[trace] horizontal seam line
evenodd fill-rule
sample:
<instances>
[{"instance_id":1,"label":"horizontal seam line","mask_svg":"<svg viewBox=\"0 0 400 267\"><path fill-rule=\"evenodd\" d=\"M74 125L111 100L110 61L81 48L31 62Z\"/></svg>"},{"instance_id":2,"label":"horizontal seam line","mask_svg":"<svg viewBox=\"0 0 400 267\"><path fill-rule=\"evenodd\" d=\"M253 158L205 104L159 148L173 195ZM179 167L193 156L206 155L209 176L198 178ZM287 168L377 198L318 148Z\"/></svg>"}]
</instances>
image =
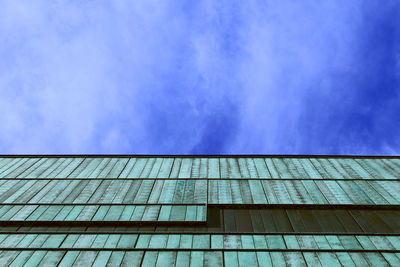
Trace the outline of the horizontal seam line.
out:
<instances>
[{"instance_id":1,"label":"horizontal seam line","mask_svg":"<svg viewBox=\"0 0 400 267\"><path fill-rule=\"evenodd\" d=\"M383 252L396 253L400 252L400 250L392 249L370 249L372 250L364 249L267 249L234 249L204 248L16 248L0 248L0 250L15 251L19 251L28 250L32 251L36 250L45 251L223 251L248 251L250 252L255 251L278 252L376 252Z\"/></svg>"},{"instance_id":2,"label":"horizontal seam line","mask_svg":"<svg viewBox=\"0 0 400 267\"><path fill-rule=\"evenodd\" d=\"M5 178L0 178L0 182L2 180L117 180L121 181L132 180L132 181L137 180L193 180L198 181L202 180L207 181L211 180L214 181L233 180L246 181L250 180L261 181L304 181L302 180L309 181L342 181L400 181L400 178L355 178L227 178L192 178L194 177L178 178L175 177L171 178L111 178L99 178L93 177L89 178L66 178L68 177L62 178L32 178L14 177L16 178L10 177L3 177Z\"/></svg>"},{"instance_id":3,"label":"horizontal seam line","mask_svg":"<svg viewBox=\"0 0 400 267\"><path fill-rule=\"evenodd\" d=\"M217 203L219 204L210 203L143 203L0 203L0 206L205 206L207 205L208 208L231 209L261 209L311 209L326 210L349 209L357 209L380 210L400 210L400 204L387 205L375 204L377 205L363 204L292 204L288 203L276 204L254 204L238 203L234 204L226 203Z\"/></svg>"},{"instance_id":4,"label":"horizontal seam line","mask_svg":"<svg viewBox=\"0 0 400 267\"><path fill-rule=\"evenodd\" d=\"M383 158L400 158L400 155L325 155L289 154L286 155L282 154L259 154L225 155L180 155L166 154L162 155L148 154L136 154L138 155L130 154L24 154L15 154L11 155L1 154L0 158L115 158L181 158L362 158L374 158L378 159Z\"/></svg>"},{"instance_id":5,"label":"horizontal seam line","mask_svg":"<svg viewBox=\"0 0 400 267\"><path fill-rule=\"evenodd\" d=\"M0 203L0 206L202 206L206 207L206 203Z\"/></svg>"},{"instance_id":6,"label":"horizontal seam line","mask_svg":"<svg viewBox=\"0 0 400 267\"><path fill-rule=\"evenodd\" d=\"M215 232L180 232L171 230L169 231L106 231L84 231L86 232L78 231L13 231L6 231L4 232L0 231L0 234L5 235L5 234L9 235L38 234L48 235L65 234L97 235L110 234L133 235L170 235L168 234L177 235L227 235L267 235L278 236L276 235L285 236L332 236L330 235L339 236L382 236L386 237L393 236L400 236L400 233L366 233L362 232L358 233L352 232L305 232L301 233L297 232L284 232L286 233L278 232Z\"/></svg>"}]
</instances>

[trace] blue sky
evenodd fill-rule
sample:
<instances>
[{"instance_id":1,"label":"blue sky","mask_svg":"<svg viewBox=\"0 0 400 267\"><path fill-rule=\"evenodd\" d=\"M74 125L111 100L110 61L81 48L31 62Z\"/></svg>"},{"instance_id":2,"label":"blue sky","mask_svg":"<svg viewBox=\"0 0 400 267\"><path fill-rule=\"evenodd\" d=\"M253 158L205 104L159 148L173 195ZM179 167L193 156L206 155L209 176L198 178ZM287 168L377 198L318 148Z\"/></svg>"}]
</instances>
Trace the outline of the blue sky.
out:
<instances>
[{"instance_id":1,"label":"blue sky","mask_svg":"<svg viewBox=\"0 0 400 267\"><path fill-rule=\"evenodd\" d=\"M263 1L155 1L151 0L133 1L0 0L0 153L101 153L156 154L400 154L400 1L392 0Z\"/></svg>"}]
</instances>

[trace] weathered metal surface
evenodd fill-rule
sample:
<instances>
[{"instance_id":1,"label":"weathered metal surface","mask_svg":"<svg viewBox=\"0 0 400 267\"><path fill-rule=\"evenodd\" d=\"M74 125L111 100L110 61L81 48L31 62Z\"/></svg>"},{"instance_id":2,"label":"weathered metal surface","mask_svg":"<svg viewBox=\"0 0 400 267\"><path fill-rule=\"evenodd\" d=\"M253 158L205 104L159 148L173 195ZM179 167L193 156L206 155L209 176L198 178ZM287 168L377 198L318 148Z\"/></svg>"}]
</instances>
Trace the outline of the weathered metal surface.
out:
<instances>
[{"instance_id":1,"label":"weathered metal surface","mask_svg":"<svg viewBox=\"0 0 400 267\"><path fill-rule=\"evenodd\" d=\"M133 222L138 221L160 221L177 222L181 221L186 222L206 221L206 206L204 205L113 205L48 205L44 204L32 205L0 205L0 224L6 222L49 222L72 221L79 222L90 221L94 222L123 221Z\"/></svg>"},{"instance_id":2,"label":"weathered metal surface","mask_svg":"<svg viewBox=\"0 0 400 267\"><path fill-rule=\"evenodd\" d=\"M241 180L237 181L225 180L210 180L208 194L209 204L314 204L351 204L368 205L387 204L396 205L400 203L400 181L345 181L323 180L260 180Z\"/></svg>"},{"instance_id":3,"label":"weathered metal surface","mask_svg":"<svg viewBox=\"0 0 400 267\"><path fill-rule=\"evenodd\" d=\"M126 181L120 180L75 180L71 181L65 180L50 180L34 180L30 181L22 180L14 180L0 181L0 202L3 203L190 203L206 203L207 181L203 180L130 180Z\"/></svg>"},{"instance_id":4,"label":"weathered metal surface","mask_svg":"<svg viewBox=\"0 0 400 267\"><path fill-rule=\"evenodd\" d=\"M400 179L400 159L396 158L323 158L289 158L277 157L253 158L249 157L243 158L238 157L226 158L109 158L98 158L2 158L0 162L0 177L21 178L52 178L56 177L65 178L106 178L224 178L280 178L284 179L299 178L330 179Z\"/></svg>"},{"instance_id":5,"label":"weathered metal surface","mask_svg":"<svg viewBox=\"0 0 400 267\"><path fill-rule=\"evenodd\" d=\"M73 265L118 266L277 266L289 265L336 266L400 265L400 157L285 157L281 156L165 157L111 157L107 156L39 157L0 157L0 234L0 266L13 266L69 266Z\"/></svg>"},{"instance_id":6,"label":"weathered metal surface","mask_svg":"<svg viewBox=\"0 0 400 267\"><path fill-rule=\"evenodd\" d=\"M400 181L368 181L364 180L356 181L312 180L204 180L179 180L175 179L167 180L84 180L23 180L0 180L0 202L5 203L158 203L162 204L171 203L207 203L207 192L208 187L208 204L324 204L328 205L343 204L374 205L400 205Z\"/></svg>"},{"instance_id":7,"label":"weathered metal surface","mask_svg":"<svg viewBox=\"0 0 400 267\"><path fill-rule=\"evenodd\" d=\"M394 210L360 210L326 209L324 210L318 209L226 209L221 209L214 214L215 226L209 225L213 231L230 232L256 232L260 233L277 232L295 232L300 233L304 232L337 233L359 233L363 232L374 233L400 233L400 211Z\"/></svg>"},{"instance_id":8,"label":"weathered metal surface","mask_svg":"<svg viewBox=\"0 0 400 267\"><path fill-rule=\"evenodd\" d=\"M0 264L4 266L19 266L23 265L30 266L34 265L43 266L51 266L59 264L58 266L106 266L138 266L142 264L142 266L222 266L224 262L226 266L286 266L291 263L294 266L374 266L378 264L381 266L398 266L400 262L399 257L400 253L360 252L275 252L231 251L123 251L81 251L77 250L73 251L65 251L28 250L26 251L0 251Z\"/></svg>"}]
</instances>

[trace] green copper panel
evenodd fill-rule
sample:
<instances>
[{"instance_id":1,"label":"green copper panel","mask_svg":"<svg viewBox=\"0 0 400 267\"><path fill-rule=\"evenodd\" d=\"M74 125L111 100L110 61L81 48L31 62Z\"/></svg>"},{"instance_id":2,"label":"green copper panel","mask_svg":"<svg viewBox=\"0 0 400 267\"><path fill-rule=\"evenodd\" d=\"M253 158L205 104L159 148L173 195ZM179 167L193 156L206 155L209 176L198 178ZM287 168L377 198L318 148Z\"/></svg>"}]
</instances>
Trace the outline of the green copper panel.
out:
<instances>
[{"instance_id":1,"label":"green copper panel","mask_svg":"<svg viewBox=\"0 0 400 267\"><path fill-rule=\"evenodd\" d=\"M238 267L239 265L238 256L238 252L234 251L230 251L228 252L224 252L224 259L226 266L231 266Z\"/></svg>"},{"instance_id":2,"label":"green copper panel","mask_svg":"<svg viewBox=\"0 0 400 267\"><path fill-rule=\"evenodd\" d=\"M5 210L0 217L0 221L16 221L32 222L71 221L129 221L133 222L138 221L163 221L200 222L206 220L206 206L204 205L115 205L70 205L66 206L62 205L48 205L44 204L36 205L0 205L0 211Z\"/></svg>"},{"instance_id":3,"label":"green copper panel","mask_svg":"<svg viewBox=\"0 0 400 267\"><path fill-rule=\"evenodd\" d=\"M304 266L307 264L313 266L373 266L377 265L390 266L396 266L399 261L399 253L359 252L276 252L224 251L155 251L78 251L34 251L30 250L22 251L14 251L0 251L0 264L10 266L32 265L47 266L53 266L59 264L58 266L91 266L89 265L98 266L140 266L176 266L195 266L222 266L223 261L226 266L272 266L286 266L286 264L293 266Z\"/></svg>"},{"instance_id":4,"label":"green copper panel","mask_svg":"<svg viewBox=\"0 0 400 267\"><path fill-rule=\"evenodd\" d=\"M210 180L209 183L208 199L210 204L309 204L351 204L364 205L387 204L400 204L400 181L356 181L343 181L323 180L319 181L311 180L298 181L288 180L269 180L260 181L254 180L244 181L222 180Z\"/></svg>"},{"instance_id":5,"label":"green copper panel","mask_svg":"<svg viewBox=\"0 0 400 267\"><path fill-rule=\"evenodd\" d=\"M226 158L117 158L85 158L1 158L0 165L0 177L8 177L39 178L43 177L76 178L158 178L222 178L226 179L233 178L282 178L286 179L299 178L330 179L398 179L400 172L400 163L398 158L325 158L314 158L310 157L298 158L267 157L263 158L242 158L238 157Z\"/></svg>"},{"instance_id":6,"label":"green copper panel","mask_svg":"<svg viewBox=\"0 0 400 267\"><path fill-rule=\"evenodd\" d=\"M207 180L169 180L165 181L145 180L134 181L114 180L85 180L63 181L40 180L36 181L17 180L15 181L6 181L0 185L0 201L4 203L91 203L95 204L102 203L181 203L189 204L193 203L205 203L207 199ZM228 180L222 180L228 182Z\"/></svg>"}]
</instances>

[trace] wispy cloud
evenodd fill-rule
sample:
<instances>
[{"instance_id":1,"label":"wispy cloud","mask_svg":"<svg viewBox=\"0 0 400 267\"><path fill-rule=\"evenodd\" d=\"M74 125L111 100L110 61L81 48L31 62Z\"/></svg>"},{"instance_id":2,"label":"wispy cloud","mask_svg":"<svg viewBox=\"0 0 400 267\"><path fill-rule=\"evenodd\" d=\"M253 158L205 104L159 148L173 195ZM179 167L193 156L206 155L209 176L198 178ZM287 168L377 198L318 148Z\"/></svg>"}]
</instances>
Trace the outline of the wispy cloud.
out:
<instances>
[{"instance_id":1,"label":"wispy cloud","mask_svg":"<svg viewBox=\"0 0 400 267\"><path fill-rule=\"evenodd\" d=\"M0 6L0 152L5 153L298 153L349 153L353 154L400 153L400 84L400 7L397 1L315 1L193 1L51 1L2 0Z\"/></svg>"}]
</instances>

